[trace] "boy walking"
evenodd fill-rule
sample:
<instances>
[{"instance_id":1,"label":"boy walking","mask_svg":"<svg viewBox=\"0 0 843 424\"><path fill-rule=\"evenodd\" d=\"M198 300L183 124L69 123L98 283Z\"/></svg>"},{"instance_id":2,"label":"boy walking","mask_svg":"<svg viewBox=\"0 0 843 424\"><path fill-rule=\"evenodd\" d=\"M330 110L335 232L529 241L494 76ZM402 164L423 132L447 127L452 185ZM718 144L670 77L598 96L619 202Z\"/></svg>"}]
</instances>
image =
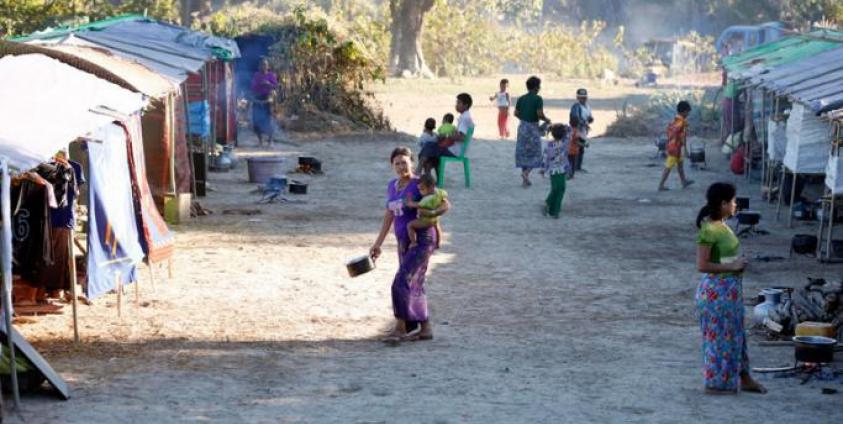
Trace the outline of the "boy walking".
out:
<instances>
[{"instance_id":1,"label":"boy walking","mask_svg":"<svg viewBox=\"0 0 843 424\"><path fill-rule=\"evenodd\" d=\"M667 157L658 190L663 191L669 190L665 185L672 169L676 166L683 189L689 186L695 181L686 179L684 172L683 159L687 154L686 142L688 126L687 118L691 110L691 106L688 102L683 100L678 103L677 108L677 115L673 121L667 126Z\"/></svg>"}]
</instances>

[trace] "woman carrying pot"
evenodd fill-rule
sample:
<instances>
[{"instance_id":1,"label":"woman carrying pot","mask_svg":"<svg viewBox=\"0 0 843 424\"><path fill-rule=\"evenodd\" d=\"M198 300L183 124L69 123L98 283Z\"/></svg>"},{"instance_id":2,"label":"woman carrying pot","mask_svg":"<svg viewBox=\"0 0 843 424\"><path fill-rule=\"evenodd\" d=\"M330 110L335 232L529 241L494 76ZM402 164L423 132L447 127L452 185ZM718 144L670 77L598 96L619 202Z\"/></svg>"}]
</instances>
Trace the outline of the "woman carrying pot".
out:
<instances>
[{"instance_id":1,"label":"woman carrying pot","mask_svg":"<svg viewBox=\"0 0 843 424\"><path fill-rule=\"evenodd\" d=\"M740 241L724 221L736 213L736 190L734 185L726 183L713 183L706 192L707 203L701 209L695 222L699 230L697 238L697 268L703 274L695 296L699 311L702 337L704 387L707 394L735 394L739 389L747 392L766 393L766 388L751 377L744 326L744 307L742 293L742 275L748 263L746 259L740 256Z\"/></svg>"},{"instance_id":2,"label":"woman carrying pot","mask_svg":"<svg viewBox=\"0 0 843 424\"><path fill-rule=\"evenodd\" d=\"M424 283L429 260L436 245L435 229L432 227L417 231L417 246L409 249L410 241L407 228L407 224L417 218L419 213L441 216L450 209L450 204L446 199L440 208L432 211L419 210L408 207L404 202L408 198L418 202L422 197L418 187L418 179L414 174L413 155L410 149L405 147L395 148L390 156L391 166L397 177L389 182L387 189L387 200L381 230L370 251L371 258L377 258L382 254L381 246L392 226L397 242L399 267L392 284L391 290L393 310L396 321L394 330L384 341L391 342L426 340L434 338L429 319Z\"/></svg>"}]
</instances>

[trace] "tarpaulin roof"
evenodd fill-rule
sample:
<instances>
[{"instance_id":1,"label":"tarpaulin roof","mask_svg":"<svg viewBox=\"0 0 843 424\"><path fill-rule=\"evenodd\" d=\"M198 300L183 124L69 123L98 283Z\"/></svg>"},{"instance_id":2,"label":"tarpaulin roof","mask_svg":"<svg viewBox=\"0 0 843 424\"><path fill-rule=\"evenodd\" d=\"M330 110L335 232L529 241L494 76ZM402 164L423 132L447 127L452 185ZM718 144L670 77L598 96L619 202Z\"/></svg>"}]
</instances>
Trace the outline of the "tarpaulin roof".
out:
<instances>
[{"instance_id":1,"label":"tarpaulin roof","mask_svg":"<svg viewBox=\"0 0 843 424\"><path fill-rule=\"evenodd\" d=\"M843 43L840 47L794 62L778 66L767 71L750 78L751 83L762 87L781 95L788 96L794 100L807 106L814 112L819 112L839 101L843 101Z\"/></svg>"},{"instance_id":2,"label":"tarpaulin roof","mask_svg":"<svg viewBox=\"0 0 843 424\"><path fill-rule=\"evenodd\" d=\"M14 41L25 42L55 38L60 38L70 34L88 32L103 32L120 33L142 39L156 39L174 41L180 44L211 51L214 57L226 60L236 59L241 56L237 44L231 39L211 35L155 20L141 15L123 15L78 26L71 26L52 28L15 39Z\"/></svg>"},{"instance_id":3,"label":"tarpaulin roof","mask_svg":"<svg viewBox=\"0 0 843 424\"><path fill-rule=\"evenodd\" d=\"M811 33L786 37L776 41L758 46L739 54L723 58L723 65L730 79L740 80L754 77L778 66L794 62L817 55L825 51L843 46L843 33L829 30L819 30Z\"/></svg>"},{"instance_id":4,"label":"tarpaulin roof","mask_svg":"<svg viewBox=\"0 0 843 424\"><path fill-rule=\"evenodd\" d=\"M105 48L117 55L134 60L178 83L184 81L189 73L198 72L206 62L214 58L231 59L240 57L239 48L233 40L211 36L179 27L134 15L97 22L79 27L55 29L40 32L15 40L29 43L51 45L95 46Z\"/></svg>"},{"instance_id":5,"label":"tarpaulin roof","mask_svg":"<svg viewBox=\"0 0 843 424\"><path fill-rule=\"evenodd\" d=\"M22 55L10 55L0 58L0 116L0 155L8 157L12 166L22 170L31 168L49 159L59 150L67 147L70 142L114 121L116 115L130 115L140 110L146 103L142 94L135 93L42 54L26 54Z\"/></svg>"},{"instance_id":6,"label":"tarpaulin roof","mask_svg":"<svg viewBox=\"0 0 843 424\"><path fill-rule=\"evenodd\" d=\"M132 60L115 55L106 49L97 47L89 47L58 44L47 46L51 49L82 58L105 69L121 77L132 86L134 90L155 98L159 98L167 94L178 90L178 85L160 74L155 72L143 65Z\"/></svg>"}]
</instances>

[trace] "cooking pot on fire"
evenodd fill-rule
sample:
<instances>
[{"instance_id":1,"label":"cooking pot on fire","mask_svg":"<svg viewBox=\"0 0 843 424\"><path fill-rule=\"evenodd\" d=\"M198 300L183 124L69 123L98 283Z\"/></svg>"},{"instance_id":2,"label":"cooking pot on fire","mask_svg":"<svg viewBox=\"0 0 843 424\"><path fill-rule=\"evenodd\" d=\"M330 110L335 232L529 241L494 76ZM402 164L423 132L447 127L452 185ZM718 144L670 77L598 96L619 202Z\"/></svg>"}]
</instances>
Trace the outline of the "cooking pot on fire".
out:
<instances>
[{"instance_id":1,"label":"cooking pot on fire","mask_svg":"<svg viewBox=\"0 0 843 424\"><path fill-rule=\"evenodd\" d=\"M795 357L796 361L811 363L829 363L834 361L834 350L837 343L836 339L818 336L794 336L793 340L795 347Z\"/></svg>"}]
</instances>

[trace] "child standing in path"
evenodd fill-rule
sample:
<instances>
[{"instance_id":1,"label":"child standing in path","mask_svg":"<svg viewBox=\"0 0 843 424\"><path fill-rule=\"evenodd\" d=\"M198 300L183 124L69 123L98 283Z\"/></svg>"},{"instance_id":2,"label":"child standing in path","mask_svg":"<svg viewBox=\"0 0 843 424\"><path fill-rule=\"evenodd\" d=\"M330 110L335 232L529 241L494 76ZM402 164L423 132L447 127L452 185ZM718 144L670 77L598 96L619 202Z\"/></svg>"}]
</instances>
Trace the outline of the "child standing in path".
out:
<instances>
[{"instance_id":1,"label":"child standing in path","mask_svg":"<svg viewBox=\"0 0 843 424\"><path fill-rule=\"evenodd\" d=\"M552 217L558 219L566 188L566 181L567 175L571 166L568 157L568 149L570 141L570 130L565 124L555 124L549 128L553 139L548 142L544 152L543 166L540 172L543 175L549 172L551 181L551 189L546 199L544 207L544 214Z\"/></svg>"},{"instance_id":2,"label":"child standing in path","mask_svg":"<svg viewBox=\"0 0 843 424\"><path fill-rule=\"evenodd\" d=\"M672 169L676 166L683 189L689 186L695 181L686 179L684 172L683 159L687 152L686 145L687 132L688 128L687 118L691 110L691 106L688 102L683 100L678 103L677 108L677 115L673 121L667 126L667 157L658 190L663 191L669 190L665 185Z\"/></svg>"},{"instance_id":3,"label":"child standing in path","mask_svg":"<svg viewBox=\"0 0 843 424\"><path fill-rule=\"evenodd\" d=\"M418 184L419 192L423 196L421 200L417 202L408 197L405 202L407 207L430 211L438 209L444 202L447 198L447 192L441 189L436 188L434 178L428 173L420 175ZM436 234L436 248L439 248L442 234L438 216L427 216L420 210L418 218L407 223L407 229L410 242L409 248L411 249L417 246L417 230L434 227Z\"/></svg>"},{"instance_id":4,"label":"child standing in path","mask_svg":"<svg viewBox=\"0 0 843 424\"><path fill-rule=\"evenodd\" d=\"M509 110L511 103L511 99L507 90L509 82L507 78L500 81L500 91L494 95L490 97L490 101L495 101L499 110L498 119L498 124L500 139L509 138L508 122Z\"/></svg>"}]
</instances>

